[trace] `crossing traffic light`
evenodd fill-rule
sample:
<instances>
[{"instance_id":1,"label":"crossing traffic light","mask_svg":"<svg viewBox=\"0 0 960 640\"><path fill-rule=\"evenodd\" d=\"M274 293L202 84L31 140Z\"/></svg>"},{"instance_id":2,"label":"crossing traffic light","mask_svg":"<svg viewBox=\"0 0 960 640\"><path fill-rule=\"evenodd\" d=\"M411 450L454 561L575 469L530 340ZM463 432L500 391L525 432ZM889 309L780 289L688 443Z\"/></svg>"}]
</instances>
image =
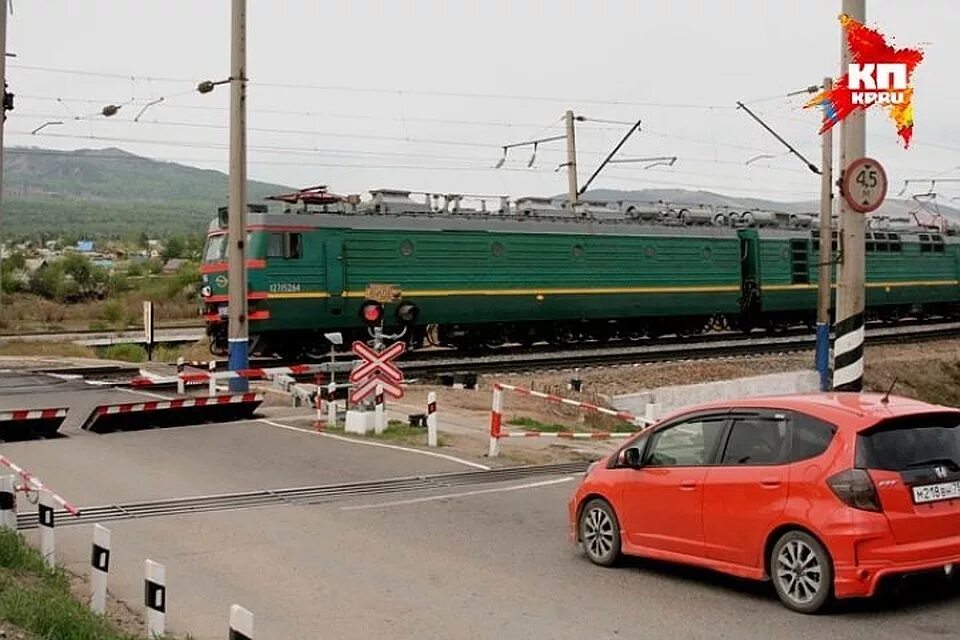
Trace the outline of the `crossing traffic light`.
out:
<instances>
[{"instance_id":1,"label":"crossing traffic light","mask_svg":"<svg viewBox=\"0 0 960 640\"><path fill-rule=\"evenodd\" d=\"M408 302L403 302L397 307L396 314L396 319L401 326L407 326L413 324L417 319L419 315L419 309L415 304Z\"/></svg>"},{"instance_id":2,"label":"crossing traffic light","mask_svg":"<svg viewBox=\"0 0 960 640\"><path fill-rule=\"evenodd\" d=\"M366 300L360 308L360 316L362 321L368 326L376 326L380 325L383 319L384 311L382 304L376 301Z\"/></svg>"}]
</instances>

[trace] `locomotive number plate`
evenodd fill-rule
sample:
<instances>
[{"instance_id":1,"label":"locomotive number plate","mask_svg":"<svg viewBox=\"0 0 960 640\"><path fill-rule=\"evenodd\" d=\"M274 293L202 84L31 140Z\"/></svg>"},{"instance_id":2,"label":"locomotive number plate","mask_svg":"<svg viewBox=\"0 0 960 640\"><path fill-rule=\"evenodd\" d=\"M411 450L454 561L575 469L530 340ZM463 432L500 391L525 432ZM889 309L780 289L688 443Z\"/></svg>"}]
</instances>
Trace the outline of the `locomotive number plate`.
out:
<instances>
[{"instance_id":1,"label":"locomotive number plate","mask_svg":"<svg viewBox=\"0 0 960 640\"><path fill-rule=\"evenodd\" d=\"M301 283L270 283L269 288L269 293L299 293L301 290Z\"/></svg>"},{"instance_id":2,"label":"locomotive number plate","mask_svg":"<svg viewBox=\"0 0 960 640\"><path fill-rule=\"evenodd\" d=\"M393 302L399 299L402 295L402 291L397 285L389 284L371 283L366 286L365 293L366 298L383 304Z\"/></svg>"}]
</instances>

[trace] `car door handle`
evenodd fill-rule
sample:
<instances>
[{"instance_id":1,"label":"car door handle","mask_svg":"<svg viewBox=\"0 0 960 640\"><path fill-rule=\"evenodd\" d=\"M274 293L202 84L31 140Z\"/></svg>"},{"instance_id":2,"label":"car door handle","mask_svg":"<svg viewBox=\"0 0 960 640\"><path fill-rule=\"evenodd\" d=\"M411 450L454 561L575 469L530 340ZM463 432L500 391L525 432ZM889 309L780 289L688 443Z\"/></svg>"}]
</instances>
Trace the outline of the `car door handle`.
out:
<instances>
[{"instance_id":1,"label":"car door handle","mask_svg":"<svg viewBox=\"0 0 960 640\"><path fill-rule=\"evenodd\" d=\"M692 490L696 488L696 482L693 480L685 480L680 483L680 489L686 491Z\"/></svg>"},{"instance_id":2,"label":"car door handle","mask_svg":"<svg viewBox=\"0 0 960 640\"><path fill-rule=\"evenodd\" d=\"M777 479L765 479L761 481L761 486L765 488L771 488L769 489L778 488L781 486L781 481Z\"/></svg>"}]
</instances>

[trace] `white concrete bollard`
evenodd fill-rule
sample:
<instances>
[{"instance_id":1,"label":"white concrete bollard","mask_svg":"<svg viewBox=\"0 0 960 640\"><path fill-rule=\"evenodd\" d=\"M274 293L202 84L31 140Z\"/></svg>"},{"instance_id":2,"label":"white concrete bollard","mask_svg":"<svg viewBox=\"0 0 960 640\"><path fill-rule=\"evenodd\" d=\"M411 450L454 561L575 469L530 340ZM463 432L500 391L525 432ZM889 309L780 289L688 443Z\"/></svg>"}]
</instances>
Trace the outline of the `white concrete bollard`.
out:
<instances>
[{"instance_id":1,"label":"white concrete bollard","mask_svg":"<svg viewBox=\"0 0 960 640\"><path fill-rule=\"evenodd\" d=\"M55 523L55 504L48 491L40 491L38 506L38 521L40 537L40 548L41 554L45 562L48 567L55 567L56 562L55 551L55 535L54 531Z\"/></svg>"},{"instance_id":2,"label":"white concrete bollard","mask_svg":"<svg viewBox=\"0 0 960 640\"><path fill-rule=\"evenodd\" d=\"M490 438L488 454L489 457L497 457L499 453L499 438L502 426L503 390L499 385L495 384L493 388L492 405L490 423Z\"/></svg>"},{"instance_id":3,"label":"white concrete bollard","mask_svg":"<svg viewBox=\"0 0 960 640\"><path fill-rule=\"evenodd\" d=\"M254 636L253 627L253 614L248 610L238 605L231 605L229 623L229 640L252 640Z\"/></svg>"},{"instance_id":4,"label":"white concrete bollard","mask_svg":"<svg viewBox=\"0 0 960 640\"><path fill-rule=\"evenodd\" d=\"M208 385L208 395L212 396L216 395L217 391L217 380L214 375L216 370L216 362L212 360L208 362L208 372L209 376Z\"/></svg>"},{"instance_id":5,"label":"white concrete bollard","mask_svg":"<svg viewBox=\"0 0 960 640\"><path fill-rule=\"evenodd\" d=\"M375 396L374 419L374 433L381 434L386 430L385 408L384 401L384 394L382 386L378 384L376 387Z\"/></svg>"},{"instance_id":6,"label":"white concrete bollard","mask_svg":"<svg viewBox=\"0 0 960 640\"><path fill-rule=\"evenodd\" d=\"M337 424L337 414L336 391L336 384L331 381L327 387L327 424L328 428L336 428Z\"/></svg>"},{"instance_id":7,"label":"white concrete bollard","mask_svg":"<svg viewBox=\"0 0 960 640\"><path fill-rule=\"evenodd\" d=\"M166 591L165 576L165 569L163 565L148 559L145 562L145 590L144 588L146 611L147 635L151 637L158 636L162 637L165 632Z\"/></svg>"},{"instance_id":8,"label":"white concrete bollard","mask_svg":"<svg viewBox=\"0 0 960 640\"><path fill-rule=\"evenodd\" d=\"M652 424L660 418L662 411L662 405L658 403L647 403L645 406L645 419L647 420L647 424Z\"/></svg>"},{"instance_id":9,"label":"white concrete bollard","mask_svg":"<svg viewBox=\"0 0 960 640\"><path fill-rule=\"evenodd\" d=\"M181 356L177 358L176 368L177 374L177 392L180 396L185 394L185 382L182 377L185 367L185 358Z\"/></svg>"},{"instance_id":10,"label":"white concrete bollard","mask_svg":"<svg viewBox=\"0 0 960 640\"><path fill-rule=\"evenodd\" d=\"M6 528L15 531L17 530L16 497L15 488L16 477L12 475L0 475L0 527Z\"/></svg>"},{"instance_id":11,"label":"white concrete bollard","mask_svg":"<svg viewBox=\"0 0 960 640\"><path fill-rule=\"evenodd\" d=\"M106 603L107 581L109 569L111 540L111 534L110 530L98 524L94 524L93 534L90 581L91 585L91 597L90 608L96 613L104 613L106 609Z\"/></svg>"},{"instance_id":12,"label":"white concrete bollard","mask_svg":"<svg viewBox=\"0 0 960 640\"><path fill-rule=\"evenodd\" d=\"M427 398L427 443L428 447L438 447L437 418L436 411L437 407L436 392L429 392Z\"/></svg>"}]
</instances>

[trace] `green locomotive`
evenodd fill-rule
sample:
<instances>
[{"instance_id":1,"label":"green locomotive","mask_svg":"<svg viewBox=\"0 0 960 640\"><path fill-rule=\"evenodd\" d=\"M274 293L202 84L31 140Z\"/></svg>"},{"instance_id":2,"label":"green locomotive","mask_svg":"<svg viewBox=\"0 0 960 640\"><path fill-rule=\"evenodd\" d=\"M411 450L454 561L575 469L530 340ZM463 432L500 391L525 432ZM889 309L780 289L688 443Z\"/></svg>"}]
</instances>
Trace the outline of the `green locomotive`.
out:
<instances>
[{"instance_id":1,"label":"green locomotive","mask_svg":"<svg viewBox=\"0 0 960 640\"><path fill-rule=\"evenodd\" d=\"M327 351L323 333L341 331L348 340L367 336L367 326L381 308L387 331L406 325L411 347L429 343L469 349L542 341L561 344L699 333L715 327L775 329L814 322L818 264L832 254L821 251L811 216L685 208L623 202L580 206L575 210L530 197L511 204L502 198L497 209L463 207L461 196L427 197L422 203L403 191L372 191L370 200L338 197L321 190L278 197L289 204L283 213L270 213L260 205L248 213L248 308L253 352L300 356ZM867 237L867 306L869 318L891 320L908 315L954 315L960 308L960 242L955 236L921 228L890 225L870 230ZM223 211L210 225L202 269L201 304L214 352L225 349L227 296L226 219ZM371 303L371 297L387 302L382 308Z\"/></svg>"}]
</instances>

